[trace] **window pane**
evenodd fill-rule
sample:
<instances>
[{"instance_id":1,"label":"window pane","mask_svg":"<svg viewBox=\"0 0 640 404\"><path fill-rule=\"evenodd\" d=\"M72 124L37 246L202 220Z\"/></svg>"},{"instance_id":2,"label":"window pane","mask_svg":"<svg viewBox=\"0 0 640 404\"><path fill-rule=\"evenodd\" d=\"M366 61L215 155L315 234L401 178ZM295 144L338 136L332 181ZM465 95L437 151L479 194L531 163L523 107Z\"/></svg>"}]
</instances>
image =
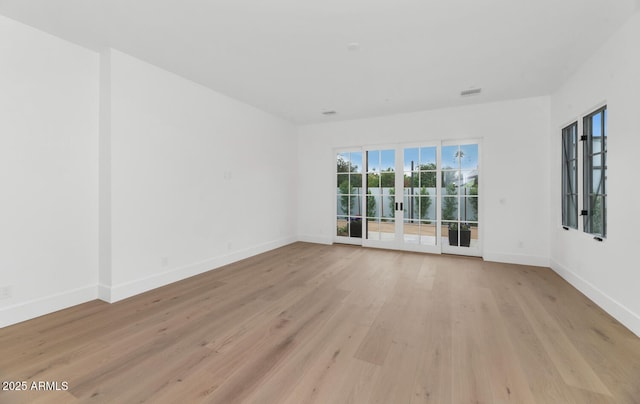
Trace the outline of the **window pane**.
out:
<instances>
[{"instance_id":1,"label":"window pane","mask_svg":"<svg viewBox=\"0 0 640 404\"><path fill-rule=\"evenodd\" d=\"M419 183L417 184L419 187L432 188L432 190L435 190L437 184L436 183L436 177L437 173L434 171L423 171L419 173Z\"/></svg>"},{"instance_id":2,"label":"window pane","mask_svg":"<svg viewBox=\"0 0 640 404\"><path fill-rule=\"evenodd\" d=\"M442 220L457 220L458 216L458 197L443 197L442 210Z\"/></svg>"},{"instance_id":3,"label":"window pane","mask_svg":"<svg viewBox=\"0 0 640 404\"><path fill-rule=\"evenodd\" d=\"M337 187L341 190L345 190L341 193L348 193L347 191L349 187L349 175L347 174L337 174Z\"/></svg>"},{"instance_id":4,"label":"window pane","mask_svg":"<svg viewBox=\"0 0 640 404\"><path fill-rule=\"evenodd\" d=\"M336 226L336 235L339 236L348 237L349 233L349 229L347 217L339 216L337 217Z\"/></svg>"},{"instance_id":5,"label":"window pane","mask_svg":"<svg viewBox=\"0 0 640 404\"><path fill-rule=\"evenodd\" d=\"M381 206L382 212L381 217L387 218L391 218L395 216L395 193L394 189L390 188L385 188L387 189L383 189L383 200Z\"/></svg>"},{"instance_id":6,"label":"window pane","mask_svg":"<svg viewBox=\"0 0 640 404\"><path fill-rule=\"evenodd\" d=\"M419 218L425 220L436 220L435 203L435 194L433 197L430 193L426 188L421 188L418 199L419 202L418 215Z\"/></svg>"},{"instance_id":7,"label":"window pane","mask_svg":"<svg viewBox=\"0 0 640 404\"><path fill-rule=\"evenodd\" d=\"M436 245L436 226L435 222L430 222L424 221L420 223L420 243L424 245Z\"/></svg>"},{"instance_id":8,"label":"window pane","mask_svg":"<svg viewBox=\"0 0 640 404\"><path fill-rule=\"evenodd\" d=\"M419 158L419 148L404 148L404 171L411 171L413 166L415 170L418 168L420 163Z\"/></svg>"},{"instance_id":9,"label":"window pane","mask_svg":"<svg viewBox=\"0 0 640 404\"><path fill-rule=\"evenodd\" d=\"M460 172L459 177L458 185L463 188L470 188L476 180L478 175L477 171L473 170L473 171L464 170ZM460 190L461 195L464 195L465 190Z\"/></svg>"},{"instance_id":10,"label":"window pane","mask_svg":"<svg viewBox=\"0 0 640 404\"><path fill-rule=\"evenodd\" d=\"M442 146L442 169L455 169L459 168L459 161L457 157L459 151L459 146Z\"/></svg>"},{"instance_id":11,"label":"window pane","mask_svg":"<svg viewBox=\"0 0 640 404\"><path fill-rule=\"evenodd\" d=\"M457 192L458 179L460 175L459 171L443 171L442 174L443 179L442 180L442 184L441 195L457 195L458 191Z\"/></svg>"},{"instance_id":12,"label":"window pane","mask_svg":"<svg viewBox=\"0 0 640 404\"><path fill-rule=\"evenodd\" d=\"M593 154L601 152L602 150L600 138L598 138L594 137L592 140L592 152Z\"/></svg>"},{"instance_id":13,"label":"window pane","mask_svg":"<svg viewBox=\"0 0 640 404\"><path fill-rule=\"evenodd\" d=\"M472 144L470 145L461 145L458 157L460 161L460 168L468 170L478 170L478 144Z\"/></svg>"},{"instance_id":14,"label":"window pane","mask_svg":"<svg viewBox=\"0 0 640 404\"><path fill-rule=\"evenodd\" d=\"M415 188L419 187L420 177L420 172L418 171L408 171L404 173L404 184L405 188L409 188L413 187Z\"/></svg>"},{"instance_id":15,"label":"window pane","mask_svg":"<svg viewBox=\"0 0 640 404\"><path fill-rule=\"evenodd\" d=\"M386 188L396 187L395 186L395 172L388 172L386 171L381 173L380 177L381 187Z\"/></svg>"},{"instance_id":16,"label":"window pane","mask_svg":"<svg viewBox=\"0 0 640 404\"><path fill-rule=\"evenodd\" d=\"M417 221L419 218L419 196L406 196L404 199L404 218L407 219Z\"/></svg>"},{"instance_id":17,"label":"window pane","mask_svg":"<svg viewBox=\"0 0 640 404\"><path fill-rule=\"evenodd\" d=\"M468 197L466 198L462 198L461 202L462 210L459 218L463 221L477 221L478 219L477 213L478 209L478 197Z\"/></svg>"},{"instance_id":18,"label":"window pane","mask_svg":"<svg viewBox=\"0 0 640 404\"><path fill-rule=\"evenodd\" d=\"M375 173L371 173L367 174L367 183L368 191L372 192L379 187L380 187L380 178L379 174Z\"/></svg>"},{"instance_id":19,"label":"window pane","mask_svg":"<svg viewBox=\"0 0 640 404\"><path fill-rule=\"evenodd\" d=\"M350 152L351 164L351 168L352 172L362 173L362 153L360 152L352 152L351 154Z\"/></svg>"},{"instance_id":20,"label":"window pane","mask_svg":"<svg viewBox=\"0 0 640 404\"><path fill-rule=\"evenodd\" d=\"M577 209L578 211L577 202L577 195L570 195L566 197L567 199L567 207L568 211L566 225L573 228L577 228Z\"/></svg>"},{"instance_id":21,"label":"window pane","mask_svg":"<svg viewBox=\"0 0 640 404\"><path fill-rule=\"evenodd\" d=\"M350 177L350 183L352 188L361 188L362 186L362 174L351 174Z\"/></svg>"},{"instance_id":22,"label":"window pane","mask_svg":"<svg viewBox=\"0 0 640 404\"><path fill-rule=\"evenodd\" d=\"M378 217L379 217L378 211L379 197L377 197L369 193L366 198L366 216L371 218Z\"/></svg>"},{"instance_id":23,"label":"window pane","mask_svg":"<svg viewBox=\"0 0 640 404\"><path fill-rule=\"evenodd\" d=\"M571 130L568 136L567 135L568 141L568 159L573 160L577 159L577 123L574 127L572 124Z\"/></svg>"},{"instance_id":24,"label":"window pane","mask_svg":"<svg viewBox=\"0 0 640 404\"><path fill-rule=\"evenodd\" d=\"M384 171L395 171L395 150L382 150L381 153L381 170Z\"/></svg>"},{"instance_id":25,"label":"window pane","mask_svg":"<svg viewBox=\"0 0 640 404\"><path fill-rule=\"evenodd\" d=\"M367 172L380 172L380 152L376 150L377 151L367 151Z\"/></svg>"},{"instance_id":26,"label":"window pane","mask_svg":"<svg viewBox=\"0 0 640 404\"><path fill-rule=\"evenodd\" d=\"M592 157L592 166L595 168L600 167L602 162L602 154L597 154Z\"/></svg>"},{"instance_id":27,"label":"window pane","mask_svg":"<svg viewBox=\"0 0 640 404\"><path fill-rule=\"evenodd\" d=\"M600 112L592 117L592 135L594 138L598 138L602 136L602 119L601 121L602 116Z\"/></svg>"},{"instance_id":28,"label":"window pane","mask_svg":"<svg viewBox=\"0 0 640 404\"><path fill-rule=\"evenodd\" d=\"M339 196L338 197L338 206L337 213L340 214L349 215L350 209L350 204L352 203L353 197L350 195L341 195Z\"/></svg>"},{"instance_id":29,"label":"window pane","mask_svg":"<svg viewBox=\"0 0 640 404\"><path fill-rule=\"evenodd\" d=\"M339 153L337 156L337 172L348 172L349 170L349 153Z\"/></svg>"},{"instance_id":30,"label":"window pane","mask_svg":"<svg viewBox=\"0 0 640 404\"><path fill-rule=\"evenodd\" d=\"M380 240L380 223L378 220L374 220L368 219L367 222L367 239L374 240Z\"/></svg>"},{"instance_id":31,"label":"window pane","mask_svg":"<svg viewBox=\"0 0 640 404\"><path fill-rule=\"evenodd\" d=\"M567 186L566 193L577 194L577 166L575 161L570 164L569 170L567 176Z\"/></svg>"},{"instance_id":32,"label":"window pane","mask_svg":"<svg viewBox=\"0 0 640 404\"><path fill-rule=\"evenodd\" d=\"M403 224L403 228L404 238L405 242L413 244L418 244L420 241L420 225L418 221L405 220Z\"/></svg>"},{"instance_id":33,"label":"window pane","mask_svg":"<svg viewBox=\"0 0 640 404\"><path fill-rule=\"evenodd\" d=\"M387 202L388 198L386 197L382 194L379 194L381 195L376 197L376 216L374 217L381 218L385 217L388 215L389 209L390 208ZM393 206L390 207L393 208Z\"/></svg>"},{"instance_id":34,"label":"window pane","mask_svg":"<svg viewBox=\"0 0 640 404\"><path fill-rule=\"evenodd\" d=\"M471 239L471 244L472 246L475 245L475 244L479 238L478 231L478 223L470 223Z\"/></svg>"},{"instance_id":35,"label":"window pane","mask_svg":"<svg viewBox=\"0 0 640 404\"><path fill-rule=\"evenodd\" d=\"M360 196L358 195L352 195L350 198L350 208L349 215L352 216L357 217L361 216L361 209Z\"/></svg>"},{"instance_id":36,"label":"window pane","mask_svg":"<svg viewBox=\"0 0 640 404\"><path fill-rule=\"evenodd\" d=\"M434 167L426 169L436 169L436 147L424 147L420 149L420 166L423 167L425 166L430 167ZM425 169L424 167L420 169Z\"/></svg>"},{"instance_id":37,"label":"window pane","mask_svg":"<svg viewBox=\"0 0 640 404\"><path fill-rule=\"evenodd\" d=\"M598 194L602 194L604 191L603 179L601 175L601 170L599 169L594 169L592 172L592 189L591 193Z\"/></svg>"},{"instance_id":38,"label":"window pane","mask_svg":"<svg viewBox=\"0 0 640 404\"><path fill-rule=\"evenodd\" d=\"M603 234L603 217L604 205L602 196L593 196L592 199L591 221L591 233L596 234Z\"/></svg>"}]
</instances>

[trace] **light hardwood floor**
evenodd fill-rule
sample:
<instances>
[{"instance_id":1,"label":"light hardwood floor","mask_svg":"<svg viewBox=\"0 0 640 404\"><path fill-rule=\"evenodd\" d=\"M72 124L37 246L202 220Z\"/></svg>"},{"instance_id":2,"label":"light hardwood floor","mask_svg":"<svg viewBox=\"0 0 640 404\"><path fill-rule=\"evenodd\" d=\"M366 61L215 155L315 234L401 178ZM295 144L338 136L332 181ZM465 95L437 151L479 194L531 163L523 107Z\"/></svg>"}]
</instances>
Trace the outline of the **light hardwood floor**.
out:
<instances>
[{"instance_id":1,"label":"light hardwood floor","mask_svg":"<svg viewBox=\"0 0 640 404\"><path fill-rule=\"evenodd\" d=\"M640 403L640 340L549 269L484 262L478 259L428 255L341 246L328 246L297 243L110 305L98 300L0 330L0 381L68 381L69 391L0 392L0 403L63 403L67 402L150 403L439 403Z\"/></svg>"}]
</instances>

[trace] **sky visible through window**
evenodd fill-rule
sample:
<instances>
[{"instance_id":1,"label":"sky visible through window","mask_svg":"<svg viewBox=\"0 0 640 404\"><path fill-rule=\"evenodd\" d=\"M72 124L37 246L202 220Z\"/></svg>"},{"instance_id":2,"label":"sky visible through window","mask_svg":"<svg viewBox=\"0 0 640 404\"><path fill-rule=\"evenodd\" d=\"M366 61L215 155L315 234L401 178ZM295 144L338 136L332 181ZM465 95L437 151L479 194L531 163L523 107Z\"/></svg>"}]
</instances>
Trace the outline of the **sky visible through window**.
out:
<instances>
[{"instance_id":1,"label":"sky visible through window","mask_svg":"<svg viewBox=\"0 0 640 404\"><path fill-rule=\"evenodd\" d=\"M478 144L469 144L467 145L443 146L441 156L442 160L441 169L449 169L476 170L478 167ZM431 147L413 148L406 148L404 151L404 171L410 171L412 160L414 163L414 169L418 169L419 165L436 164L436 146ZM394 150L374 150L368 152L368 172L395 171L395 164L396 162ZM363 167L362 153L342 153L341 155L345 161L351 161L352 166L359 168L356 170L360 173Z\"/></svg>"}]
</instances>

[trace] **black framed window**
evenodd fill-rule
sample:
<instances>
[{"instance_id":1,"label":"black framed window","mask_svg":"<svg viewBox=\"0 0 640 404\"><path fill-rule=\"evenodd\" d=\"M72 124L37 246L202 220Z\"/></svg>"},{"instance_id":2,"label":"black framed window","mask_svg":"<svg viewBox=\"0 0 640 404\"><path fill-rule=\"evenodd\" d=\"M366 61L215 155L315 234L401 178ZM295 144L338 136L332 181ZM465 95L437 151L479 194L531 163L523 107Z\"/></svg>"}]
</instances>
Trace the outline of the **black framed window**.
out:
<instances>
[{"instance_id":1,"label":"black framed window","mask_svg":"<svg viewBox=\"0 0 640 404\"><path fill-rule=\"evenodd\" d=\"M577 169L578 159L578 123L576 122L562 129L562 226L578 229L578 173Z\"/></svg>"},{"instance_id":2,"label":"black framed window","mask_svg":"<svg viewBox=\"0 0 640 404\"><path fill-rule=\"evenodd\" d=\"M606 238L607 222L607 130L607 110L605 106L584 117L583 123L584 136L583 153L583 198L584 232Z\"/></svg>"}]
</instances>

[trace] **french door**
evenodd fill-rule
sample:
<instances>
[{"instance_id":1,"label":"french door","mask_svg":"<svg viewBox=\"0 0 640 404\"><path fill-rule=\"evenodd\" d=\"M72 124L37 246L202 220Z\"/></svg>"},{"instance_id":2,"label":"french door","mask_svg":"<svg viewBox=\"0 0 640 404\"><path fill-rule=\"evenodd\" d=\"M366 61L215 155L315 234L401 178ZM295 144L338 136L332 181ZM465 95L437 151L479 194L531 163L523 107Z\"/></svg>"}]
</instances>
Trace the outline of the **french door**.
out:
<instances>
[{"instance_id":1,"label":"french door","mask_svg":"<svg viewBox=\"0 0 640 404\"><path fill-rule=\"evenodd\" d=\"M478 167L479 146L477 142L460 142L452 144L438 142L404 145L371 146L356 150L338 152L337 157L337 226L336 241L373 247L435 253L442 252L469 255L480 255L478 201Z\"/></svg>"},{"instance_id":2,"label":"french door","mask_svg":"<svg viewBox=\"0 0 640 404\"><path fill-rule=\"evenodd\" d=\"M479 144L476 142L458 143L443 143L441 147L440 222L442 252L466 255L481 256L481 247L479 235L480 224L479 217Z\"/></svg>"}]
</instances>

